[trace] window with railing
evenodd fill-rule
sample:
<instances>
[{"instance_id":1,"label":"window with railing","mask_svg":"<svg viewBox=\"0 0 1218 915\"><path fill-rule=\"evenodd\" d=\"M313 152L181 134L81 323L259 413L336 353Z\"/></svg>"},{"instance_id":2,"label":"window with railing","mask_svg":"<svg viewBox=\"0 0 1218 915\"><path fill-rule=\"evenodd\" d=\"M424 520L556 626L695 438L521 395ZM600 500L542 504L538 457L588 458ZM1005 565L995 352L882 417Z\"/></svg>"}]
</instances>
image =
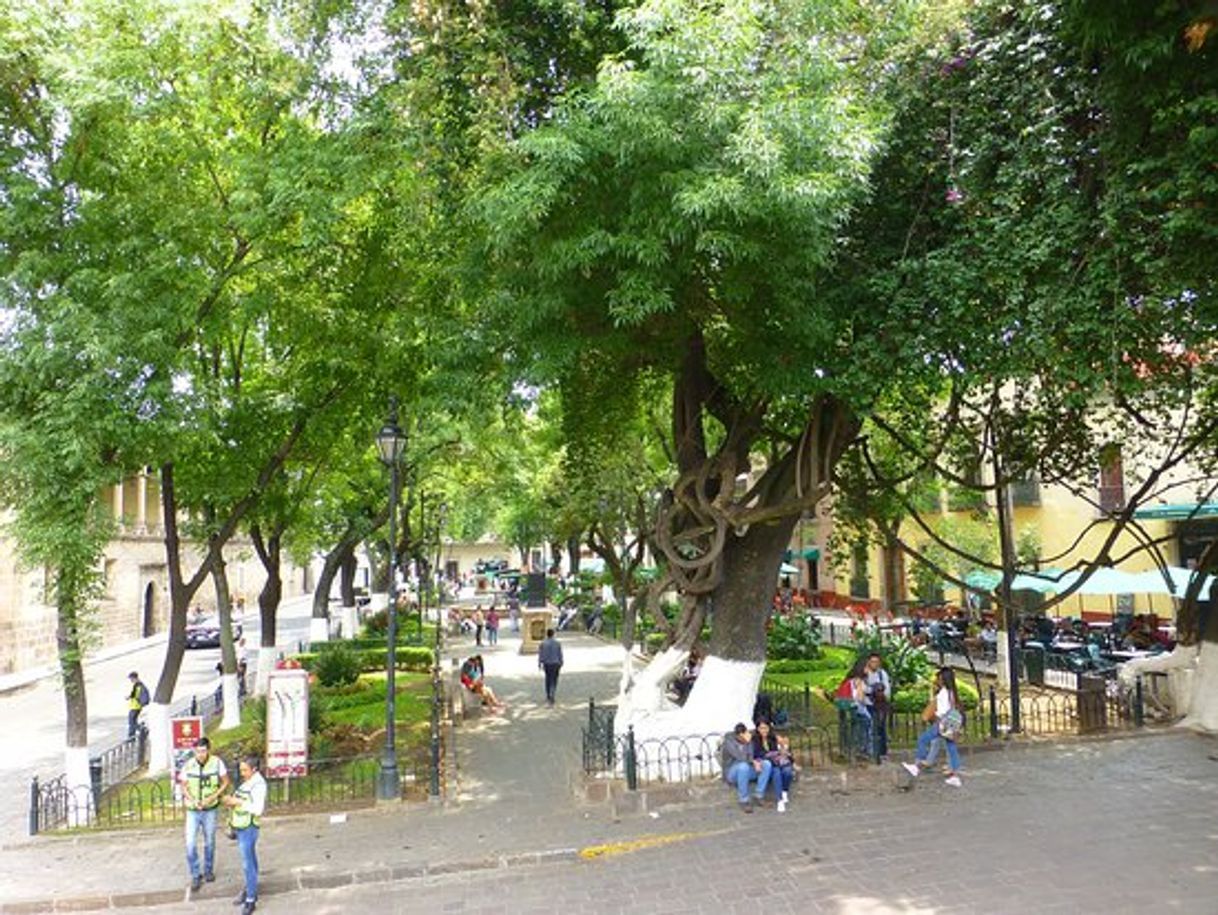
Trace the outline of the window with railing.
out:
<instances>
[{"instance_id":1,"label":"window with railing","mask_svg":"<svg viewBox=\"0 0 1218 915\"><path fill-rule=\"evenodd\" d=\"M1126 500L1122 459L1120 449L1112 449L1104 455L1099 468L1098 499L1100 510L1107 513L1119 512L1125 505Z\"/></svg>"}]
</instances>

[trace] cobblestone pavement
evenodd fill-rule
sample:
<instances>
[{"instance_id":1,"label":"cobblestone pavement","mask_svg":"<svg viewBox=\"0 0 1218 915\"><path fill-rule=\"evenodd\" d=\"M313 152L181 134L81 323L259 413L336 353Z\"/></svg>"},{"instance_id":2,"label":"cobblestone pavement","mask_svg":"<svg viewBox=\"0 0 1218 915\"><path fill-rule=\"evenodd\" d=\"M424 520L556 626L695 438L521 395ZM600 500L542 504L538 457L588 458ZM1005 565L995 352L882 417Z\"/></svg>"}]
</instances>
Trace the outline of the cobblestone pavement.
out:
<instances>
[{"instance_id":1,"label":"cobblestone pavement","mask_svg":"<svg viewBox=\"0 0 1218 915\"><path fill-rule=\"evenodd\" d=\"M769 806L747 816L737 811L728 790L711 790L692 802L646 814L615 816L607 806L580 805L569 789L587 695L607 696L615 683L617 650L572 636L556 709L545 708L535 659L519 657L508 644L486 652L488 681L510 702L507 714L464 725L459 734L461 780L455 800L444 807L412 805L353 812L343 825L315 816L269 817L260 845L265 881L259 913L475 912L517 913L822 912L837 915L920 915L924 913L1109 912L1218 914L1218 762L1216 741L1185 733L1159 733L1133 739L1051 744L966 755L965 787L954 790L928 774L907 792L887 773L865 775L844 791L836 777L807 777L798 787L790 811L780 816ZM221 841L217 880L192 901L185 901L180 830L23 842L0 851L0 912L52 910L13 906L15 899L146 907L162 913L227 913L240 876L235 848Z\"/></svg>"}]
</instances>

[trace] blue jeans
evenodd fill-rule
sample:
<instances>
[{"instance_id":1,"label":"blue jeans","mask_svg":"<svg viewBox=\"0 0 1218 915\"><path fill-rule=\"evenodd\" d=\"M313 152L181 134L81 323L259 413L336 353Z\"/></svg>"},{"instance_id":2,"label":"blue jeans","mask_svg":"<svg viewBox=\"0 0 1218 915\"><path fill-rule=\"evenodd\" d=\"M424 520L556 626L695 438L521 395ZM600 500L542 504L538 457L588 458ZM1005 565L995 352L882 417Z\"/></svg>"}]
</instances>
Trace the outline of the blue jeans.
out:
<instances>
[{"instance_id":1,"label":"blue jeans","mask_svg":"<svg viewBox=\"0 0 1218 915\"><path fill-rule=\"evenodd\" d=\"M960 771L960 760L957 746L955 741L945 738L940 734L938 722L936 721L929 724L919 737L917 742L916 759L921 762L932 763L937 755L937 747L934 741L941 741L946 747L948 758L949 766L953 772Z\"/></svg>"},{"instance_id":2,"label":"blue jeans","mask_svg":"<svg viewBox=\"0 0 1218 915\"><path fill-rule=\"evenodd\" d=\"M749 800L749 783L756 780L757 784L756 795L759 798L763 797L771 776L772 766L769 760L761 760L760 770L755 769L751 762L740 761L734 762L729 769L727 775L727 780L736 785L739 801L746 804Z\"/></svg>"},{"instance_id":3,"label":"blue jeans","mask_svg":"<svg viewBox=\"0 0 1218 915\"><path fill-rule=\"evenodd\" d=\"M205 873L214 873L215 842L218 808L206 810L187 810L185 824L186 856L189 871L192 877L198 877L202 875L199 868L197 849L197 834L201 825L204 836L204 847Z\"/></svg>"},{"instance_id":4,"label":"blue jeans","mask_svg":"<svg viewBox=\"0 0 1218 915\"><path fill-rule=\"evenodd\" d=\"M492 628L488 627L487 629L488 645L496 645L498 641L498 628Z\"/></svg>"},{"instance_id":5,"label":"blue jeans","mask_svg":"<svg viewBox=\"0 0 1218 915\"><path fill-rule=\"evenodd\" d=\"M872 731L873 723L870 709L864 706L856 706L854 712L854 718L853 722L855 743L858 752L863 756L872 757Z\"/></svg>"},{"instance_id":6,"label":"blue jeans","mask_svg":"<svg viewBox=\"0 0 1218 915\"><path fill-rule=\"evenodd\" d=\"M245 898L246 902L254 902L257 898L258 879L259 871L256 850L256 845L259 834L259 827L253 825L236 831L239 850L244 874Z\"/></svg>"},{"instance_id":7,"label":"blue jeans","mask_svg":"<svg viewBox=\"0 0 1218 915\"><path fill-rule=\"evenodd\" d=\"M774 792L776 799L781 800L783 794L789 792L794 776L794 768L792 764L773 766L771 773L771 781L774 787Z\"/></svg>"}]
</instances>

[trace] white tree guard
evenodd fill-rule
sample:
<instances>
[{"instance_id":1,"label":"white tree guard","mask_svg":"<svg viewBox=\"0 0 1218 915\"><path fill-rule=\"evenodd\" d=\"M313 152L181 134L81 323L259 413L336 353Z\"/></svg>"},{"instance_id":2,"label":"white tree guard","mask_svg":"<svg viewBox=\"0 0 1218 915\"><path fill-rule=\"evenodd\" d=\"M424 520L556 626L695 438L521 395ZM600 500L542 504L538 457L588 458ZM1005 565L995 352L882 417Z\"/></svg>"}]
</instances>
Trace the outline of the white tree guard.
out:
<instances>
[{"instance_id":1,"label":"white tree guard","mask_svg":"<svg viewBox=\"0 0 1218 915\"><path fill-rule=\"evenodd\" d=\"M260 646L258 650L254 694L258 696L265 696L268 690L269 675L274 669L277 657L278 651L275 647L266 647Z\"/></svg>"},{"instance_id":2,"label":"white tree guard","mask_svg":"<svg viewBox=\"0 0 1218 915\"><path fill-rule=\"evenodd\" d=\"M310 619L309 638L310 643L315 643L326 642L330 640L329 621L325 618L317 618L315 617Z\"/></svg>"},{"instance_id":3,"label":"white tree guard","mask_svg":"<svg viewBox=\"0 0 1218 915\"><path fill-rule=\"evenodd\" d=\"M639 753L640 777L652 781L682 781L690 776L690 753L709 757L697 761L692 774L716 774L719 770L718 738L741 722L751 725L751 716L764 666L763 662L729 660L713 656L704 658L698 678L684 706L676 706L665 697L666 686L680 668L687 653L669 649L656 657L636 678L625 708L620 703L614 726L618 736L633 727L636 746L641 748ZM662 752L654 752L661 743L665 746ZM660 702L656 702L657 683Z\"/></svg>"},{"instance_id":4,"label":"white tree guard","mask_svg":"<svg viewBox=\"0 0 1218 915\"><path fill-rule=\"evenodd\" d=\"M65 786L72 796L73 802L67 808L68 823L69 827L87 826L94 805L89 762L89 751L87 747L66 747L65 752Z\"/></svg>"},{"instance_id":5,"label":"white tree guard","mask_svg":"<svg viewBox=\"0 0 1218 915\"><path fill-rule=\"evenodd\" d=\"M342 633L344 638L354 638L358 631L359 622L357 608L354 606L343 606L341 609Z\"/></svg>"},{"instance_id":6,"label":"white tree guard","mask_svg":"<svg viewBox=\"0 0 1218 915\"><path fill-rule=\"evenodd\" d=\"M169 708L167 704L153 702L146 707L146 717L148 729L149 761L148 776L158 775L169 770L171 755L170 747L171 739L169 720Z\"/></svg>"},{"instance_id":7,"label":"white tree guard","mask_svg":"<svg viewBox=\"0 0 1218 915\"><path fill-rule=\"evenodd\" d=\"M1197 654L1197 662L1191 677L1191 700L1188 706L1188 712L1181 725L1201 732L1214 733L1218 732L1218 643L1203 642Z\"/></svg>"},{"instance_id":8,"label":"white tree guard","mask_svg":"<svg viewBox=\"0 0 1218 915\"><path fill-rule=\"evenodd\" d=\"M241 722L238 677L237 673L227 674L222 675L221 682L223 705L223 713L221 723L219 727L221 731L239 727Z\"/></svg>"}]
</instances>

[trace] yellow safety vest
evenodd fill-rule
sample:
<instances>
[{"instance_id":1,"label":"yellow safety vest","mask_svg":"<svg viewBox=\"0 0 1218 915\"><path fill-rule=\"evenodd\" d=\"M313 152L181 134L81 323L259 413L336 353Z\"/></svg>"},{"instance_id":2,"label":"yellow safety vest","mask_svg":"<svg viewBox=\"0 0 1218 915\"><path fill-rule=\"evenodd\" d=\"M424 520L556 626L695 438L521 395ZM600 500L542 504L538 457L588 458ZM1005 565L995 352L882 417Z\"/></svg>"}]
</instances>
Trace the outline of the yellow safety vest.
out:
<instances>
[{"instance_id":1,"label":"yellow safety vest","mask_svg":"<svg viewBox=\"0 0 1218 915\"><path fill-rule=\"evenodd\" d=\"M142 687L141 683L137 682L133 685L129 700L129 710L139 710L144 707L140 700L140 696Z\"/></svg>"},{"instance_id":2,"label":"yellow safety vest","mask_svg":"<svg viewBox=\"0 0 1218 915\"><path fill-rule=\"evenodd\" d=\"M258 827L260 823L260 817L247 810L242 809L242 805L234 808L231 814L230 823L233 829L243 829L251 826ZM243 805L249 802L252 796L250 786L252 779L241 784L235 792L235 796Z\"/></svg>"},{"instance_id":3,"label":"yellow safety vest","mask_svg":"<svg viewBox=\"0 0 1218 915\"><path fill-rule=\"evenodd\" d=\"M190 758L183 768L183 781L186 794L191 800L196 802L208 795L217 792L220 785L220 762L218 757L209 755L206 763L201 766L195 757ZM213 809L219 805L218 795L215 801L204 809Z\"/></svg>"}]
</instances>

